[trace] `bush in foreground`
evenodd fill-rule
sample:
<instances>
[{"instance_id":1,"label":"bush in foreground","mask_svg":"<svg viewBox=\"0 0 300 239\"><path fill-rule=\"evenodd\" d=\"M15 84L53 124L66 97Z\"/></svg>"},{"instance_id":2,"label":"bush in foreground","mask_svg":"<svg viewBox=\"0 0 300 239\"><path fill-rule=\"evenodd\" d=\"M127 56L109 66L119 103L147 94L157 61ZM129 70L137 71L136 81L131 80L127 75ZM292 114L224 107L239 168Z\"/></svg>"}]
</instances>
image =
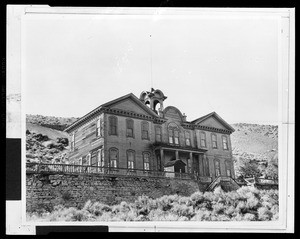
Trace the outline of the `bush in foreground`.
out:
<instances>
[{"instance_id":1,"label":"bush in foreground","mask_svg":"<svg viewBox=\"0 0 300 239\"><path fill-rule=\"evenodd\" d=\"M87 201L82 209L72 207L68 208L60 205L55 207L50 213L43 210L27 213L27 219L37 221L263 221L278 220L278 190L259 190L253 187L242 187L236 191L228 192L224 192L221 188L217 188L214 192L196 192L189 197L185 197L177 195L166 195L160 198L154 199L144 196L140 196L134 203L122 202L119 204L111 206L98 202Z\"/></svg>"}]
</instances>

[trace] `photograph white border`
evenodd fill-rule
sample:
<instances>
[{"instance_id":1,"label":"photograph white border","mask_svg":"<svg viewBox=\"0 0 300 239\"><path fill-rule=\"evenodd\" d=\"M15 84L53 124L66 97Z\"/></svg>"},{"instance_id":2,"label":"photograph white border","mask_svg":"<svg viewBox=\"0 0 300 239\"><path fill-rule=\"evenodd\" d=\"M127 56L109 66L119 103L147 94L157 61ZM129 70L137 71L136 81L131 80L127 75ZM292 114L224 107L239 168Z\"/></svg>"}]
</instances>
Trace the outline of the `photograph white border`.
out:
<instances>
[{"instance_id":1,"label":"photograph white border","mask_svg":"<svg viewBox=\"0 0 300 239\"><path fill-rule=\"evenodd\" d=\"M6 205L7 215L7 234L35 234L35 225L59 226L68 225L109 225L109 231L133 231L162 232L272 232L294 232L294 128L295 72L295 9L270 9L262 8L258 9L220 8L118 8L54 8L47 6L7 5L7 15L9 21L7 39L7 88L9 93L21 94L20 118L14 118L12 122L7 122L7 138L22 138L22 201L18 202L7 201ZM26 222L26 184L25 160L26 150L26 118L24 93L25 85L22 76L23 68L21 55L24 50L22 39L23 31L22 22L27 14L75 14L117 14L140 15L155 14L159 16L170 15L179 16L187 14L191 16L195 15L207 18L215 18L221 14L226 17L237 18L242 14L251 17L269 17L278 19L280 29L284 32L278 37L279 43L278 95L279 110L278 141L279 158L287 158L287 162L279 161L279 196L280 220L268 222L168 222L160 221L138 222ZM13 110L7 103L7 111ZM21 69L15 73L11 70ZM14 86L21 84L20 89Z\"/></svg>"}]
</instances>

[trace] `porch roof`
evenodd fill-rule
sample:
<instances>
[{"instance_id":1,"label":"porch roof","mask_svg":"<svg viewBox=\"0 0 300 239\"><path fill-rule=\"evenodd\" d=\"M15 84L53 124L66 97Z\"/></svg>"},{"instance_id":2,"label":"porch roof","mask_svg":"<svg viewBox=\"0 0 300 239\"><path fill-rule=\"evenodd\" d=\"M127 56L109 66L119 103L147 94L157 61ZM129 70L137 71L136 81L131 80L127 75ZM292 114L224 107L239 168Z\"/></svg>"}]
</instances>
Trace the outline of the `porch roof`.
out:
<instances>
[{"instance_id":1,"label":"porch roof","mask_svg":"<svg viewBox=\"0 0 300 239\"><path fill-rule=\"evenodd\" d=\"M202 154L206 152L207 150L207 149L184 146L175 145L163 143L156 143L152 146L154 146L154 150L162 149L165 150L177 151L188 152Z\"/></svg>"}]
</instances>

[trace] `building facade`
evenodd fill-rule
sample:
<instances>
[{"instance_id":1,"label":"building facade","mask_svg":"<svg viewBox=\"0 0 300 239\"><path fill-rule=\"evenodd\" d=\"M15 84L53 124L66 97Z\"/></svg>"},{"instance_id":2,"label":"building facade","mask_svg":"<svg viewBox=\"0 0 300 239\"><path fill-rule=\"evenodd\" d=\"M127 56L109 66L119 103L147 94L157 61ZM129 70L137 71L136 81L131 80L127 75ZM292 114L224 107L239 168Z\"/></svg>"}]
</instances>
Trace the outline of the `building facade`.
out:
<instances>
[{"instance_id":1,"label":"building facade","mask_svg":"<svg viewBox=\"0 0 300 239\"><path fill-rule=\"evenodd\" d=\"M213 112L192 121L187 121L185 116L174 106L164 107L164 101L167 97L159 89L150 91L143 91L138 98L131 93L99 106L72 124L65 130L70 136L70 150L69 163L76 165L85 165L97 167L97 173L105 173L105 169L115 170L117 174L119 169L136 170L140 170L145 173L160 172L173 176L177 173L196 175L203 180L211 181L220 176L235 178L232 156L232 151L230 135L235 130L217 114Z\"/></svg>"}]
</instances>

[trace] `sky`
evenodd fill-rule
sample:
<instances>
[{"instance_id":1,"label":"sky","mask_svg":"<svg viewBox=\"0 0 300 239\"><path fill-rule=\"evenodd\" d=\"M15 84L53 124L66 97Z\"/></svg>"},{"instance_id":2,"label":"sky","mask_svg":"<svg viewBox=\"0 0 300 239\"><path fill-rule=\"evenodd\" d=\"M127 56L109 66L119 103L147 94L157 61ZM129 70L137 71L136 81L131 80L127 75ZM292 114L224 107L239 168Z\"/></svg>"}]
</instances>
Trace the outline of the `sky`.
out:
<instances>
[{"instance_id":1,"label":"sky","mask_svg":"<svg viewBox=\"0 0 300 239\"><path fill-rule=\"evenodd\" d=\"M215 110L228 124L237 122L267 124L276 124L278 120L278 22L270 18L230 18L226 17L210 18L191 16L174 16L84 15L79 16L54 14L50 15L26 14L23 36L23 76L22 81L25 93L26 113L63 117L80 117L102 104L132 92L139 98L141 92L152 88L159 89L168 97L164 102L164 107L174 106L187 115L187 120L191 121Z\"/></svg>"}]
</instances>

